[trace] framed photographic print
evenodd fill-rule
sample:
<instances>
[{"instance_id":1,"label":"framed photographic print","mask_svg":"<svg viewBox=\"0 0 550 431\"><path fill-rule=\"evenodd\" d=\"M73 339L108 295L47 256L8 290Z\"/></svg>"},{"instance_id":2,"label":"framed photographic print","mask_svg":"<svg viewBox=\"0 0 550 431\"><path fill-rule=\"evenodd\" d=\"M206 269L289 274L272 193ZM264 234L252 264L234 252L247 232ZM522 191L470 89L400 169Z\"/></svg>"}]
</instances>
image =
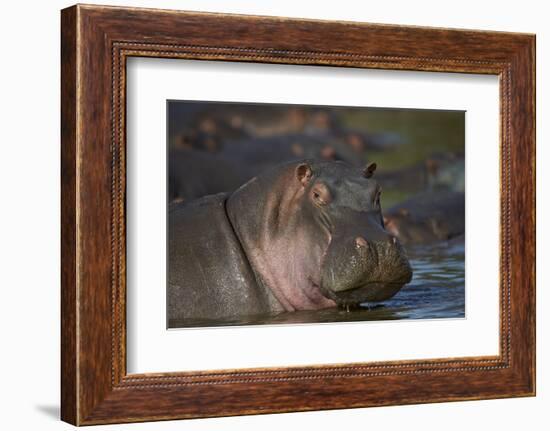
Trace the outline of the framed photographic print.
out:
<instances>
[{"instance_id":1,"label":"framed photographic print","mask_svg":"<svg viewBox=\"0 0 550 431\"><path fill-rule=\"evenodd\" d=\"M62 10L62 420L80 425L526 396L535 395L535 250L534 35L521 34L81 5Z\"/></svg>"}]
</instances>

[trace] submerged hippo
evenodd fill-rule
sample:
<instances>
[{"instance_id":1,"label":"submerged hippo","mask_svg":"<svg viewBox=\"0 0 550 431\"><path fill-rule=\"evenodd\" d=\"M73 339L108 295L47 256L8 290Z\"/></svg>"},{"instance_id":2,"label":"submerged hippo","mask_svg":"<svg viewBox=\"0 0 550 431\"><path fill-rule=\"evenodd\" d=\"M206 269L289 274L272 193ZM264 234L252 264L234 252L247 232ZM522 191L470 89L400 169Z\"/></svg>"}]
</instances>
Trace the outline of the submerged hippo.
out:
<instances>
[{"instance_id":1,"label":"submerged hippo","mask_svg":"<svg viewBox=\"0 0 550 431\"><path fill-rule=\"evenodd\" d=\"M440 190L439 191L425 192L414 196L406 201L392 207L384 216L384 221L386 229L398 238L404 244L412 244L427 243L452 239L463 235L465 231L465 193Z\"/></svg>"},{"instance_id":2,"label":"submerged hippo","mask_svg":"<svg viewBox=\"0 0 550 431\"><path fill-rule=\"evenodd\" d=\"M380 301L390 298L411 280L412 272L406 255L398 240L384 229L380 205L380 186L371 177L376 165L371 163L365 170L340 162L306 160L279 165L254 178L232 193L207 196L192 202L171 206L169 213L168 319L211 319L287 311L356 306L365 301Z\"/></svg>"}]
</instances>

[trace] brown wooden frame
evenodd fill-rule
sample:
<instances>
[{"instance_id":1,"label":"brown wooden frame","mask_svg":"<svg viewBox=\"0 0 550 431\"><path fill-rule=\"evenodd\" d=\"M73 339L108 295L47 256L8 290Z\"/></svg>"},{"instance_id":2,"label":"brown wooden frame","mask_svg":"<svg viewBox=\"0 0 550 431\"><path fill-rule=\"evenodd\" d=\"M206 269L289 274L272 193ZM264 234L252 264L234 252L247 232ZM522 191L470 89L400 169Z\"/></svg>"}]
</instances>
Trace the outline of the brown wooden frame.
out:
<instances>
[{"instance_id":1,"label":"brown wooden frame","mask_svg":"<svg viewBox=\"0 0 550 431\"><path fill-rule=\"evenodd\" d=\"M61 419L77 425L359 407L535 395L535 35L276 18L80 5L63 10L61 31L62 111L62 230ZM125 327L125 108L126 58L134 56L352 67L491 74L500 76L501 135L500 350L499 356L317 366L130 375L126 374Z\"/></svg>"}]
</instances>

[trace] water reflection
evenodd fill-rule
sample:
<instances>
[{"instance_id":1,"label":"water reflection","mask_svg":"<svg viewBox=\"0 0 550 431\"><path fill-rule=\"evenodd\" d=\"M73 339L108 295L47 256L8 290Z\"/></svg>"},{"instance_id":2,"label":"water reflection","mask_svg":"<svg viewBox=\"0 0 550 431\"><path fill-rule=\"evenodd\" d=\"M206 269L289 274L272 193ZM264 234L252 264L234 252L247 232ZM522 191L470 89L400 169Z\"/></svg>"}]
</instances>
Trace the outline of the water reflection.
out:
<instances>
[{"instance_id":1,"label":"water reflection","mask_svg":"<svg viewBox=\"0 0 550 431\"><path fill-rule=\"evenodd\" d=\"M302 311L263 315L245 316L225 319L209 320L204 319L196 320L189 319L170 321L170 328L276 324L315 323L416 319L461 318L465 317L465 267L464 263L465 251L464 243L461 239L430 245L408 247L407 252L414 272L413 280L391 299L382 303L363 304L362 308L354 310L328 309L316 311Z\"/></svg>"}]
</instances>

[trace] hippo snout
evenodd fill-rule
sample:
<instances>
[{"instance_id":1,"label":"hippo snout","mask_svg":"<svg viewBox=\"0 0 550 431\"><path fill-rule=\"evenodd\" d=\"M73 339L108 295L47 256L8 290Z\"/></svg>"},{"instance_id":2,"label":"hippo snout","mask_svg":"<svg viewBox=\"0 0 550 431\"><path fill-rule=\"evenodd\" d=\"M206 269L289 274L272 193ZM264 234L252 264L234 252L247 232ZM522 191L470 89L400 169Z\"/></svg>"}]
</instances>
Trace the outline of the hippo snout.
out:
<instances>
[{"instance_id":1,"label":"hippo snout","mask_svg":"<svg viewBox=\"0 0 550 431\"><path fill-rule=\"evenodd\" d=\"M400 291L403 286L412 280L412 270L405 251L395 236L386 232L374 239L361 235L345 240L334 238L334 242L329 247L325 260L324 265L332 266L330 270L323 271L322 284L323 292L341 306L351 306L358 305L363 302L373 302L387 300Z\"/></svg>"}]
</instances>

